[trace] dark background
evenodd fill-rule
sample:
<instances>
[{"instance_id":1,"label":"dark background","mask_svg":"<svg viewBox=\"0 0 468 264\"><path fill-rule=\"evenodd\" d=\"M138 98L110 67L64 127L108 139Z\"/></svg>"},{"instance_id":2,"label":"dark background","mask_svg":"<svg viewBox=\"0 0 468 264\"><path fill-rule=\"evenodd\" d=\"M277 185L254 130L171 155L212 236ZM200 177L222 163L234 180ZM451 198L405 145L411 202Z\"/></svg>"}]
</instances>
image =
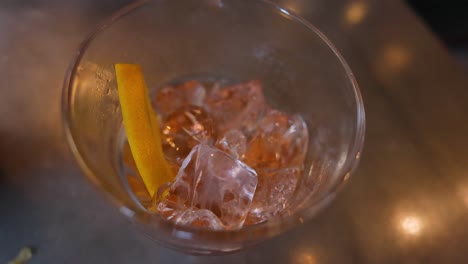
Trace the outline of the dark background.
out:
<instances>
[{"instance_id":1,"label":"dark background","mask_svg":"<svg viewBox=\"0 0 468 264\"><path fill-rule=\"evenodd\" d=\"M407 2L414 10L431 28L438 36L442 38L447 45L454 47L466 46L468 43L468 16L467 12L468 8L468 2L457 0L446 0L442 1L436 0L407 0Z\"/></svg>"},{"instance_id":2,"label":"dark background","mask_svg":"<svg viewBox=\"0 0 468 264\"><path fill-rule=\"evenodd\" d=\"M468 1L458 0L406 0L407 3L415 12L447 46L456 57L460 63L462 63L468 71Z\"/></svg>"}]
</instances>

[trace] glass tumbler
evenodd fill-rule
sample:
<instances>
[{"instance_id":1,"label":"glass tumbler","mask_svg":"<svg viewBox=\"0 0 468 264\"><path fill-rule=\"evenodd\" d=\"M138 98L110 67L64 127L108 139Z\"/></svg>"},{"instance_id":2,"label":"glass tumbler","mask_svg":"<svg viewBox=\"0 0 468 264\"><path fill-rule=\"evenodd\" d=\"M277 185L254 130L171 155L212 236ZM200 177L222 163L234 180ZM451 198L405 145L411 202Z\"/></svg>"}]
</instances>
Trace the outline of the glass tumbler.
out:
<instances>
[{"instance_id":1,"label":"glass tumbler","mask_svg":"<svg viewBox=\"0 0 468 264\"><path fill-rule=\"evenodd\" d=\"M68 142L76 159L87 176L136 227L161 244L192 254L221 254L239 250L281 233L313 217L332 200L357 164L363 144L365 125L363 102L356 82L347 64L335 48L323 34L305 20L266 0L159 0L133 3L116 13L94 31L81 45L68 71L63 90L63 113ZM145 210L128 190L123 177L122 163L120 159L123 125L113 67L114 63L133 63L141 65L151 94L163 84L184 76L219 76L237 81L262 80L266 101L277 109L302 115L309 128L309 143L304 172L295 193L285 213L260 224L248 226L236 231L213 231L178 225L168 222Z\"/></svg>"}]
</instances>

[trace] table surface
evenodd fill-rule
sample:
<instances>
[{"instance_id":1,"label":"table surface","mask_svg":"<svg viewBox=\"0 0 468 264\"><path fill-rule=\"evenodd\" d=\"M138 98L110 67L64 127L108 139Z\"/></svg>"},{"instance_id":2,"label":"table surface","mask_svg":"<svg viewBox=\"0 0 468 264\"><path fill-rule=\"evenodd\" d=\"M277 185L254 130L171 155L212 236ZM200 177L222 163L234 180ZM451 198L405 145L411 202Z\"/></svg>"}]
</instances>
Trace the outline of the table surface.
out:
<instances>
[{"instance_id":1,"label":"table surface","mask_svg":"<svg viewBox=\"0 0 468 264\"><path fill-rule=\"evenodd\" d=\"M128 224L120 214L103 199L82 175L67 147L61 125L60 101L63 76L77 45L96 23L126 4L129 0L11 1L0 2L0 263L5 263L16 255L20 248L28 245L37 248L31 263L315 263L468 263L468 81L462 69L422 22L402 2L393 0L370 1L320 0L277 0L283 5L310 20L334 42L351 66L362 89L367 115L366 142L361 164L349 184L333 203L318 217L293 230L245 251L218 257L194 257L158 246Z\"/></svg>"}]
</instances>

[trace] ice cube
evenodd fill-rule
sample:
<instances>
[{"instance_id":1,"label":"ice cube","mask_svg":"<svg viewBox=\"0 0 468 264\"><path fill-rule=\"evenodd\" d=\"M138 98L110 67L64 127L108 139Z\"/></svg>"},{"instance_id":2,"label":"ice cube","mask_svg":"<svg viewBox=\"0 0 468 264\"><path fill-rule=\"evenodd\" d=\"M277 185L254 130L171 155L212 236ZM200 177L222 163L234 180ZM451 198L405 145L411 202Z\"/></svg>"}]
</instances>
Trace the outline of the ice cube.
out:
<instances>
[{"instance_id":1,"label":"ice cube","mask_svg":"<svg viewBox=\"0 0 468 264\"><path fill-rule=\"evenodd\" d=\"M212 212L208 210L204 209L185 209L177 211L168 218L171 222L172 221L177 224L182 225L195 227L206 228L213 230L223 230L224 228L223 224L216 215Z\"/></svg>"},{"instance_id":2,"label":"ice cube","mask_svg":"<svg viewBox=\"0 0 468 264\"><path fill-rule=\"evenodd\" d=\"M300 177L303 172L302 166L298 167L279 169L271 169L257 170L258 176L258 183L256 191L247 220L246 221L251 224L263 221L283 211L287 206L287 204L293 195Z\"/></svg>"},{"instance_id":3,"label":"ice cube","mask_svg":"<svg viewBox=\"0 0 468 264\"><path fill-rule=\"evenodd\" d=\"M242 227L248 212L250 208L257 184L257 175L255 171L243 163L237 160L220 150L203 144L195 146L183 163L174 182L169 190L169 194L164 197L158 206L158 211L169 220L174 219L174 215L183 210L190 210L205 209L210 211L220 219L224 229L231 230L238 229Z\"/></svg>"},{"instance_id":4,"label":"ice cube","mask_svg":"<svg viewBox=\"0 0 468 264\"><path fill-rule=\"evenodd\" d=\"M157 92L155 99L155 106L159 113L164 117L170 114L181 107L189 105L203 106L204 100L206 95L206 91L204 86L199 82L195 80L191 80L177 85L169 85L162 88Z\"/></svg>"},{"instance_id":5,"label":"ice cube","mask_svg":"<svg viewBox=\"0 0 468 264\"><path fill-rule=\"evenodd\" d=\"M201 143L208 144L213 144L215 136L214 124L212 119L202 108L195 106L184 106L168 116L163 126L162 135L164 153L167 159L180 165L185 158L190 152L193 147Z\"/></svg>"},{"instance_id":6,"label":"ice cube","mask_svg":"<svg viewBox=\"0 0 468 264\"><path fill-rule=\"evenodd\" d=\"M233 158L237 159L241 159L246 151L247 145L247 141L245 135L239 130L234 129L226 132L224 134L216 143L216 147L231 155Z\"/></svg>"},{"instance_id":7,"label":"ice cube","mask_svg":"<svg viewBox=\"0 0 468 264\"><path fill-rule=\"evenodd\" d=\"M299 166L303 164L307 150L309 140L307 125L300 115L291 115L275 110L270 110L266 116L261 120L256 129L251 140L248 145L243 161L248 165L255 169L268 168L282 168Z\"/></svg>"},{"instance_id":8,"label":"ice cube","mask_svg":"<svg viewBox=\"0 0 468 264\"><path fill-rule=\"evenodd\" d=\"M223 132L232 129L240 129L249 133L255 127L257 122L262 116L267 107L263 95L261 82L257 80L247 82L225 87L218 87L212 90L206 99L206 103L205 107L214 118L220 131Z\"/></svg>"}]
</instances>

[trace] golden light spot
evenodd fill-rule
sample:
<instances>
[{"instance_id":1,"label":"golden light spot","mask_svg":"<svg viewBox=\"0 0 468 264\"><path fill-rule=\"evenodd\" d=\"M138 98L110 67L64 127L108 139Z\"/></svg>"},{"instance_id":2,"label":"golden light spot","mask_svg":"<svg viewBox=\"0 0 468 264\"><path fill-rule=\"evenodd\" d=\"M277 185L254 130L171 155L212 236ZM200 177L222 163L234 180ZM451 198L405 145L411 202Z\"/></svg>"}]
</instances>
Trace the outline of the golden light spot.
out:
<instances>
[{"instance_id":1,"label":"golden light spot","mask_svg":"<svg viewBox=\"0 0 468 264\"><path fill-rule=\"evenodd\" d=\"M408 64L409 60L409 57L407 52L403 49L399 47L393 46L388 46L384 52L384 60L387 65L388 66L393 69L398 69Z\"/></svg>"},{"instance_id":2,"label":"golden light spot","mask_svg":"<svg viewBox=\"0 0 468 264\"><path fill-rule=\"evenodd\" d=\"M297 254L293 262L293 263L300 264L314 264L318 263L315 255L311 253L307 252L302 252L298 254Z\"/></svg>"},{"instance_id":3,"label":"golden light spot","mask_svg":"<svg viewBox=\"0 0 468 264\"><path fill-rule=\"evenodd\" d=\"M367 13L367 8L365 4L361 1L357 1L350 4L348 8L346 9L345 18L347 23L351 25L355 25L359 23L363 20Z\"/></svg>"},{"instance_id":4,"label":"golden light spot","mask_svg":"<svg viewBox=\"0 0 468 264\"><path fill-rule=\"evenodd\" d=\"M420 234L422 230L422 224L421 219L415 216L405 216L407 217L403 217L400 222L401 230L402 228L403 232L409 235L415 236Z\"/></svg>"}]
</instances>

